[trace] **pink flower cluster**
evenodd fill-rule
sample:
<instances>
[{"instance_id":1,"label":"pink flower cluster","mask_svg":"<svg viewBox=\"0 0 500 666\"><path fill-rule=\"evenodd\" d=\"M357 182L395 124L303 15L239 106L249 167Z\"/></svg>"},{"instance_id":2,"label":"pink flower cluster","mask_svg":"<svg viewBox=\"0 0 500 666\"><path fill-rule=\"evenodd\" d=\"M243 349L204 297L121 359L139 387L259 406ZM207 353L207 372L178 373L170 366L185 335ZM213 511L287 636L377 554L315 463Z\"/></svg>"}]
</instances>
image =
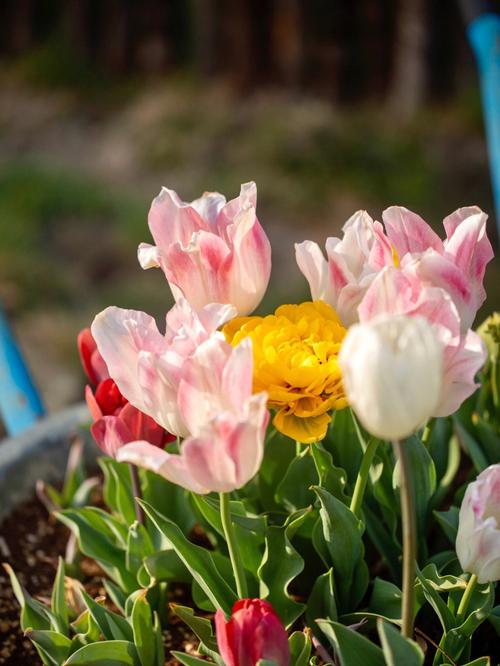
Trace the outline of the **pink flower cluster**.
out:
<instances>
[{"instance_id":1,"label":"pink flower cluster","mask_svg":"<svg viewBox=\"0 0 500 666\"><path fill-rule=\"evenodd\" d=\"M405 208L393 206L383 212L384 227L362 210L352 216L344 226L342 239L330 238L326 241L327 260L316 243L309 241L296 245L296 256L299 267L309 283L313 299L323 299L336 309L344 324L365 323L382 314L402 314L412 316L422 316L430 322L444 348L444 372L441 399L434 416L443 416L453 413L476 388L474 377L486 358L481 338L469 328L485 296L483 281L486 265L494 256L486 231L486 215L477 207L461 208L446 218L443 223L447 237L444 242L419 216Z\"/></svg>"}]
</instances>

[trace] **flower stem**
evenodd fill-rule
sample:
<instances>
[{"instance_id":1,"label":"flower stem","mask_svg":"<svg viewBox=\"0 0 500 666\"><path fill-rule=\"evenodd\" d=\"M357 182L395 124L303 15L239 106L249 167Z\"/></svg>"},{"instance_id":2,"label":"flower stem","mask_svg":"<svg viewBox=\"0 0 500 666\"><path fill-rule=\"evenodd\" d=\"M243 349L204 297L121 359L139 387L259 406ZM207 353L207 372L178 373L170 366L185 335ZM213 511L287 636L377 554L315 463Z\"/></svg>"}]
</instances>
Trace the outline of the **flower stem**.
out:
<instances>
[{"instance_id":1,"label":"flower stem","mask_svg":"<svg viewBox=\"0 0 500 666\"><path fill-rule=\"evenodd\" d=\"M242 599L248 596L247 584L243 566L237 545L230 513L230 506L229 495L226 493L219 493L220 503L220 512L222 525L228 548L231 563L235 579L238 597Z\"/></svg>"},{"instance_id":2,"label":"flower stem","mask_svg":"<svg viewBox=\"0 0 500 666\"><path fill-rule=\"evenodd\" d=\"M370 468L379 443L377 439L372 438L369 441L364 452L358 473L350 506L350 510L359 518L361 508L368 479Z\"/></svg>"},{"instance_id":3,"label":"flower stem","mask_svg":"<svg viewBox=\"0 0 500 666\"><path fill-rule=\"evenodd\" d=\"M144 524L144 513L142 508L136 500L137 498L142 500L142 492L138 473L138 469L134 464L129 464L130 474L131 474L132 490L134 498L134 502L136 515L137 519L140 524Z\"/></svg>"},{"instance_id":4,"label":"flower stem","mask_svg":"<svg viewBox=\"0 0 500 666\"><path fill-rule=\"evenodd\" d=\"M459 605L456 617L457 625L459 625L463 622L471 596L476 586L477 582L477 575L472 574L469 579L465 590Z\"/></svg>"},{"instance_id":5,"label":"flower stem","mask_svg":"<svg viewBox=\"0 0 500 666\"><path fill-rule=\"evenodd\" d=\"M416 551L416 524L414 500L411 475L406 448L403 441L395 440L393 444L399 462L400 484L400 494L402 521L403 544L402 607L402 635L408 638L413 638L414 590Z\"/></svg>"}]
</instances>

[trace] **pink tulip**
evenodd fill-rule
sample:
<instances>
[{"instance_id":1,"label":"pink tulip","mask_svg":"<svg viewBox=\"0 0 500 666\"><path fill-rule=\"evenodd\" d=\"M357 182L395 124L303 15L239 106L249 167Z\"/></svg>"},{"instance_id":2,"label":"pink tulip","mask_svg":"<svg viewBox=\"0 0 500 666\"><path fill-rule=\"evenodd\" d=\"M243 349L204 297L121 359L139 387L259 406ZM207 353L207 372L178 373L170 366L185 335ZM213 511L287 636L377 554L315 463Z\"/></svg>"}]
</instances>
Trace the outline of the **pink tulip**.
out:
<instances>
[{"instance_id":1,"label":"pink tulip","mask_svg":"<svg viewBox=\"0 0 500 666\"><path fill-rule=\"evenodd\" d=\"M373 221L366 211L358 211L346 223L343 228L343 239L328 238L326 242L327 261L316 242L308 241L296 245L296 259L300 269L309 283L313 300L322 300L332 305L339 315L344 325L348 326L358 321L357 308L373 279L384 266L394 264L393 251L389 241L384 234L382 224Z\"/></svg>"},{"instance_id":2,"label":"pink tulip","mask_svg":"<svg viewBox=\"0 0 500 666\"><path fill-rule=\"evenodd\" d=\"M468 485L460 508L458 529L456 543L456 551L463 571L476 575L480 584L500 580L500 464L494 464L483 471L476 480Z\"/></svg>"},{"instance_id":3,"label":"pink tulip","mask_svg":"<svg viewBox=\"0 0 500 666\"><path fill-rule=\"evenodd\" d=\"M149 469L163 476L170 481L199 494L211 492L229 492L242 487L256 474L262 461L265 436L269 415L266 407L267 393L252 394L253 359L251 342L248 338L234 348L216 334L198 346L189 358L184 360L178 387L178 401L180 416L191 435L183 441L180 454L170 454L152 446L146 442L135 442L120 449L117 458Z\"/></svg>"},{"instance_id":4,"label":"pink tulip","mask_svg":"<svg viewBox=\"0 0 500 666\"><path fill-rule=\"evenodd\" d=\"M197 312L182 298L167 314L165 335L160 333L154 319L143 312L110 307L97 315L92 326L92 333L109 370L121 393L132 405L152 418L169 432L181 436L186 436L189 431L180 413L177 402L177 395L183 367L187 358L224 323L235 315L234 308L226 305L210 304Z\"/></svg>"},{"instance_id":5,"label":"pink tulip","mask_svg":"<svg viewBox=\"0 0 500 666\"><path fill-rule=\"evenodd\" d=\"M88 384L85 393L86 401L94 422L90 429L97 444L106 455L116 458L117 450L126 444L139 439L146 440L155 446L162 447L175 438L160 426L150 417L133 407L121 393L114 380L110 378L106 364L98 350L90 329L85 329L78 335L78 343L82 364L91 382L97 385L94 392Z\"/></svg>"},{"instance_id":6,"label":"pink tulip","mask_svg":"<svg viewBox=\"0 0 500 666\"><path fill-rule=\"evenodd\" d=\"M410 316L421 316L431 323L435 332L443 347L444 352L442 396L433 416L445 416L454 412L460 405L477 387L474 378L486 359L485 348L479 336L470 330L465 336L460 333L460 319L457 309L450 296L443 288L425 286L413 273L388 267L382 270L369 287L358 309L360 322L364 323L372 320L382 314L402 314Z\"/></svg>"},{"instance_id":7,"label":"pink tulip","mask_svg":"<svg viewBox=\"0 0 500 666\"><path fill-rule=\"evenodd\" d=\"M216 633L219 651L226 666L256 666L259 660L266 660L274 662L278 666L289 666L291 658L286 631L282 623L272 607L267 601L256 599L243 599L236 602L232 610L231 618L227 623L222 609L217 611L215 617Z\"/></svg>"},{"instance_id":8,"label":"pink tulip","mask_svg":"<svg viewBox=\"0 0 500 666\"><path fill-rule=\"evenodd\" d=\"M437 234L419 216L403 207L393 206L384 211L383 218L388 237L398 253L401 266L411 270L428 286L442 287L451 295L460 315L462 334L466 332L472 324L479 308L486 298L483 282L486 265L494 256L491 244L487 236L486 227L487 215L476 206L460 208L443 220L447 238L443 243Z\"/></svg>"},{"instance_id":9,"label":"pink tulip","mask_svg":"<svg viewBox=\"0 0 500 666\"><path fill-rule=\"evenodd\" d=\"M174 191L164 188L152 203L148 220L150 230L156 245L140 244L138 252L139 262L143 268L159 267L163 270L176 300L184 296L197 310L210 303L223 303L235 306L239 315L249 314L258 306L266 290L271 271L271 250L269 241L256 216L256 183L248 183L241 186L240 196L227 203L225 197L218 193L207 193L191 203L183 203Z\"/></svg>"}]
</instances>

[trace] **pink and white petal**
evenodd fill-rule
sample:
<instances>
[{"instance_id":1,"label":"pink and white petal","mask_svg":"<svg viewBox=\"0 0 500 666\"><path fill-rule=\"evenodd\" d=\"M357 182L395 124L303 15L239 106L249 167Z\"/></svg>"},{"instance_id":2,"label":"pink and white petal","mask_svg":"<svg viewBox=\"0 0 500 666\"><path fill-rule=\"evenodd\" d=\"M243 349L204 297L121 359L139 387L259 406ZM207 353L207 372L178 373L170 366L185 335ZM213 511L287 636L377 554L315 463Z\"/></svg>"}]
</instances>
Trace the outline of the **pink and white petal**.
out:
<instances>
[{"instance_id":1,"label":"pink and white petal","mask_svg":"<svg viewBox=\"0 0 500 666\"><path fill-rule=\"evenodd\" d=\"M142 350L158 353L165 349L165 339L159 332L154 319L143 312L112 307L108 308L96 316L92 325L92 332L98 348L108 368L110 376L114 379L123 396L140 410L143 403L142 389L138 380L138 366L139 354Z\"/></svg>"},{"instance_id":2,"label":"pink and white petal","mask_svg":"<svg viewBox=\"0 0 500 666\"><path fill-rule=\"evenodd\" d=\"M222 382L220 390L227 401L232 407L232 411L236 414L242 413L243 407L252 394L253 374L253 358L252 343L250 338L244 338L232 351L222 371Z\"/></svg>"},{"instance_id":3,"label":"pink and white petal","mask_svg":"<svg viewBox=\"0 0 500 666\"><path fill-rule=\"evenodd\" d=\"M231 447L231 439L235 433L231 424L227 431L216 426L207 428L202 435L186 439L183 443L181 454L191 477L201 486L205 487L210 492L230 492L240 487L236 476L237 472L235 462L229 454L227 449Z\"/></svg>"},{"instance_id":4,"label":"pink and white petal","mask_svg":"<svg viewBox=\"0 0 500 666\"><path fill-rule=\"evenodd\" d=\"M443 253L443 244L440 238L424 220L417 214L403 207L397 206L393 206L386 209L383 213L383 219L388 237L396 249L400 259L407 253L417 253L424 252L430 248L434 249L438 253Z\"/></svg>"},{"instance_id":5,"label":"pink and white petal","mask_svg":"<svg viewBox=\"0 0 500 666\"><path fill-rule=\"evenodd\" d=\"M149 470L156 473L170 481L187 489L193 492L204 494L208 492L206 488L197 483L191 476L186 466L183 456L174 454L170 454L163 450L144 441L137 441L122 447L118 452L116 458L120 462L127 462Z\"/></svg>"},{"instance_id":6,"label":"pink and white petal","mask_svg":"<svg viewBox=\"0 0 500 666\"><path fill-rule=\"evenodd\" d=\"M373 280L367 290L358 308L359 320L364 323L381 314L407 314L413 307L415 303L415 280L398 269L391 267L385 267Z\"/></svg>"},{"instance_id":7,"label":"pink and white petal","mask_svg":"<svg viewBox=\"0 0 500 666\"><path fill-rule=\"evenodd\" d=\"M251 208L255 211L257 203L257 187L255 182L251 181L241 185L239 196L229 201L220 212L217 223L218 227L218 232L222 237L226 228L233 223L239 214L246 209Z\"/></svg>"},{"instance_id":8,"label":"pink and white petal","mask_svg":"<svg viewBox=\"0 0 500 666\"><path fill-rule=\"evenodd\" d=\"M375 238L374 242L369 254L368 263L371 270L380 270L386 266L390 266L394 265L394 260L393 249L389 240L385 234L382 224L376 220L373 224L373 231Z\"/></svg>"},{"instance_id":9,"label":"pink and white petal","mask_svg":"<svg viewBox=\"0 0 500 666\"><path fill-rule=\"evenodd\" d=\"M175 242L179 242L185 246L189 244L191 237L197 230L209 228L197 211L188 203L183 202L173 190L162 188L160 194L153 200L148 217L148 224L155 242L162 254Z\"/></svg>"},{"instance_id":10,"label":"pink and white petal","mask_svg":"<svg viewBox=\"0 0 500 666\"><path fill-rule=\"evenodd\" d=\"M223 325L238 315L238 311L234 306L230 304L211 303L206 305L197 313L205 333L205 335L210 335Z\"/></svg>"},{"instance_id":11,"label":"pink and white petal","mask_svg":"<svg viewBox=\"0 0 500 666\"><path fill-rule=\"evenodd\" d=\"M330 289L328 264L318 244L312 241L307 240L300 243L296 243L295 248L296 260L299 268L309 284L312 300L322 300L334 306L333 297Z\"/></svg>"},{"instance_id":12,"label":"pink and white petal","mask_svg":"<svg viewBox=\"0 0 500 666\"><path fill-rule=\"evenodd\" d=\"M464 220L473 215L480 214L484 214L482 210L477 206L469 206L465 207L461 207L443 219L443 225L448 239L451 237L457 228Z\"/></svg>"},{"instance_id":13,"label":"pink and white petal","mask_svg":"<svg viewBox=\"0 0 500 666\"><path fill-rule=\"evenodd\" d=\"M360 210L353 214L349 220L344 225L342 229L344 234L341 243L337 246L336 253L341 254L349 271L353 277L357 277L363 272L372 249L375 237L374 231L373 220L369 214L364 210ZM331 254L327 247L329 259Z\"/></svg>"},{"instance_id":14,"label":"pink and white petal","mask_svg":"<svg viewBox=\"0 0 500 666\"><path fill-rule=\"evenodd\" d=\"M97 444L104 453L109 456L115 458L121 447L133 440L132 434L124 421L121 420L119 416L104 416L91 425L91 432Z\"/></svg>"},{"instance_id":15,"label":"pink and white petal","mask_svg":"<svg viewBox=\"0 0 500 666\"><path fill-rule=\"evenodd\" d=\"M141 243L138 247L138 260L141 267L146 270L147 269L161 266L161 253L158 247L150 244L145 243Z\"/></svg>"},{"instance_id":16,"label":"pink and white petal","mask_svg":"<svg viewBox=\"0 0 500 666\"><path fill-rule=\"evenodd\" d=\"M226 197L217 192L205 192L201 197L191 202L191 206L195 209L200 216L207 224L207 228L215 234L217 231L217 217L222 209L226 204Z\"/></svg>"},{"instance_id":17,"label":"pink and white petal","mask_svg":"<svg viewBox=\"0 0 500 666\"><path fill-rule=\"evenodd\" d=\"M470 330L465 337L458 345L446 347L444 351L444 367L443 390L442 398L434 416L447 416L455 412L466 398L470 396L479 385L475 382L475 376L486 360L486 350L480 337Z\"/></svg>"},{"instance_id":18,"label":"pink and white petal","mask_svg":"<svg viewBox=\"0 0 500 666\"><path fill-rule=\"evenodd\" d=\"M346 285L341 291L337 301L336 310L343 325L347 327L359 321L358 307L362 302L369 287L376 274L373 274L370 280L364 279L362 284L355 283Z\"/></svg>"}]
</instances>

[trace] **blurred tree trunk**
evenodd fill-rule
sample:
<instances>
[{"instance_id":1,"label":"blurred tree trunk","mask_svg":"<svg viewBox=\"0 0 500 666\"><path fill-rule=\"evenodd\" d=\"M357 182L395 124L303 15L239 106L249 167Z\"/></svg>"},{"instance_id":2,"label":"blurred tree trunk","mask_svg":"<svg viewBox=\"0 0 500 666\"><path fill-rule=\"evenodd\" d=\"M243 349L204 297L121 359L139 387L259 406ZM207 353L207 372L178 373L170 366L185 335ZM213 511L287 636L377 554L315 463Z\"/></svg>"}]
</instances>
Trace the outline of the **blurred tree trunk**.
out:
<instances>
[{"instance_id":1,"label":"blurred tree trunk","mask_svg":"<svg viewBox=\"0 0 500 666\"><path fill-rule=\"evenodd\" d=\"M303 48L302 29L303 21L301 10L300 0L274 0L272 35L272 53L278 79L288 87L297 87L301 81L303 57Z\"/></svg>"},{"instance_id":2,"label":"blurred tree trunk","mask_svg":"<svg viewBox=\"0 0 500 666\"><path fill-rule=\"evenodd\" d=\"M10 23L8 32L9 50L16 54L20 53L32 46L33 24L33 0L16 0L16 2L12 2L11 7Z\"/></svg>"},{"instance_id":3,"label":"blurred tree trunk","mask_svg":"<svg viewBox=\"0 0 500 666\"><path fill-rule=\"evenodd\" d=\"M425 67L426 25L424 0L403 0L400 5L397 19L396 40L394 55L394 72L392 84L389 96L389 106L394 116L404 121L410 119L420 107L424 98L425 75Z\"/></svg>"},{"instance_id":4,"label":"blurred tree trunk","mask_svg":"<svg viewBox=\"0 0 500 666\"><path fill-rule=\"evenodd\" d=\"M192 0L193 11L192 14L194 42L194 61L197 71L204 77L209 77L215 73L217 64L217 32L216 30L219 18L216 13L217 9L217 5L216 0Z\"/></svg>"}]
</instances>

